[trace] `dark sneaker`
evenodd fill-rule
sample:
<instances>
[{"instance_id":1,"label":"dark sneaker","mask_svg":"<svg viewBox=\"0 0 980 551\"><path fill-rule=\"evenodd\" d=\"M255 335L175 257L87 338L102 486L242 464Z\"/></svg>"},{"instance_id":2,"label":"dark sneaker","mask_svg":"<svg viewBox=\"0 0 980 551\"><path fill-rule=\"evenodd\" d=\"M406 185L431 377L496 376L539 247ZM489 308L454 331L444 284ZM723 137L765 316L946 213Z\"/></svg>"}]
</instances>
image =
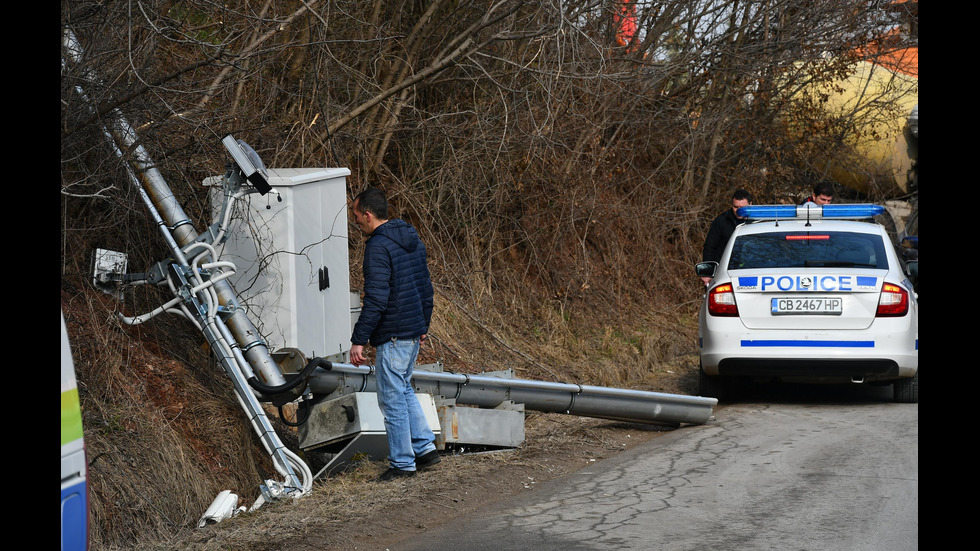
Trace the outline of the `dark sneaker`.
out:
<instances>
[{"instance_id":1,"label":"dark sneaker","mask_svg":"<svg viewBox=\"0 0 980 551\"><path fill-rule=\"evenodd\" d=\"M416 475L416 471L405 470L393 468L389 468L376 479L378 481L388 481L400 478L414 477Z\"/></svg>"},{"instance_id":2,"label":"dark sneaker","mask_svg":"<svg viewBox=\"0 0 980 551\"><path fill-rule=\"evenodd\" d=\"M442 461L437 448L416 458L416 468L421 469L432 466Z\"/></svg>"}]
</instances>

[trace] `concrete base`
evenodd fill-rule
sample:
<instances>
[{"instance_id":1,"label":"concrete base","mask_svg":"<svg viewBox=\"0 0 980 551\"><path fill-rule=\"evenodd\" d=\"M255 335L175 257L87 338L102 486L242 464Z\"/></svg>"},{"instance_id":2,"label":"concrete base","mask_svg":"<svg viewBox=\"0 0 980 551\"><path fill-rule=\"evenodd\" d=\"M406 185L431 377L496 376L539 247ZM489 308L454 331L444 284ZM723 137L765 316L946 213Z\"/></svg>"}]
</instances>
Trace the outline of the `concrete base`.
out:
<instances>
[{"instance_id":1,"label":"concrete base","mask_svg":"<svg viewBox=\"0 0 980 551\"><path fill-rule=\"evenodd\" d=\"M383 414L378 406L376 392L356 392L320 402L312 407L307 421L298 427L299 445L302 450L331 453L331 457L326 465L313 478L339 471L352 462L363 460L382 461L387 458L388 446ZM524 405L506 401L496 408L480 408L455 405L455 401L419 392L418 397L431 429L436 436L437 449L444 450L449 445L475 445L497 447L516 447L524 442Z\"/></svg>"}]
</instances>

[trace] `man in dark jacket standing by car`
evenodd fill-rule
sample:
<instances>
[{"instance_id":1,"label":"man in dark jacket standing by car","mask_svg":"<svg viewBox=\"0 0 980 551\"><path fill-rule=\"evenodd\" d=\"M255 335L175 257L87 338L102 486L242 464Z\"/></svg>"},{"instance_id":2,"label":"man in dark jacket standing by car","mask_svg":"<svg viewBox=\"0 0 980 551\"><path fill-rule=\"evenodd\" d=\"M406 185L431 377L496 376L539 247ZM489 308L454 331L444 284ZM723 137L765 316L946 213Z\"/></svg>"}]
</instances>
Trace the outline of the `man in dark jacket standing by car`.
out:
<instances>
[{"instance_id":1,"label":"man in dark jacket standing by car","mask_svg":"<svg viewBox=\"0 0 980 551\"><path fill-rule=\"evenodd\" d=\"M709 229L703 248L702 261L720 261L721 256L736 226L744 221L735 214L738 208L750 205L752 201L752 194L743 189L737 189L733 194L731 201L731 208L726 210L714 219ZM706 286L711 281L711 277L700 277Z\"/></svg>"},{"instance_id":2,"label":"man in dark jacket standing by car","mask_svg":"<svg viewBox=\"0 0 980 551\"><path fill-rule=\"evenodd\" d=\"M427 335L433 308L433 289L427 264L426 249L414 227L400 219L388 220L388 202L383 192L376 188L370 188L357 195L350 207L354 222L367 237L363 262L364 292L362 308L352 333L350 359L356 366L365 363L364 346L369 343L376 348L375 366L379 407L384 415L389 451L389 468L378 478L382 481L414 476L418 469L434 465L440 461L435 439L411 383L416 358Z\"/></svg>"}]
</instances>

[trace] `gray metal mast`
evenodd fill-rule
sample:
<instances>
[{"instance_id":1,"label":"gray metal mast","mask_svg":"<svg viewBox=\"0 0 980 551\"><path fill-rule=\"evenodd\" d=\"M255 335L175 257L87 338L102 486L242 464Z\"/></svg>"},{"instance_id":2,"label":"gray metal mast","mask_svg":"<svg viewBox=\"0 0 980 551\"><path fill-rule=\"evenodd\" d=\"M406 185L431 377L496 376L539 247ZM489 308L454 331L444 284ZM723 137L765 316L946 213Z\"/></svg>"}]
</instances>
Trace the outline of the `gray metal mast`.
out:
<instances>
[{"instance_id":1,"label":"gray metal mast","mask_svg":"<svg viewBox=\"0 0 980 551\"><path fill-rule=\"evenodd\" d=\"M166 271L176 294L183 298L197 325L201 329L225 370L233 380L236 392L253 426L272 457L276 468L286 479L283 485L271 484L277 488L264 488L271 498L283 494L308 493L311 480L303 481L296 470L308 473L309 469L303 461L283 445L242 372L250 367L261 382L271 387L281 386L286 382L264 341L238 302L233 287L222 278L213 278L202 285L193 285L200 277L199 259L188 260L190 251L199 250L198 257L207 255L209 248L202 240L143 146L138 143L136 133L117 108L111 112L103 131L117 156L128 161L127 168L132 182L138 189L146 206L158 225L174 257ZM94 82L98 79L82 66L83 55L82 48L71 30L67 28L63 34L63 47L70 61L80 68L86 78ZM209 309L207 300L200 295L206 291L215 293L218 304ZM90 101L82 88L76 85L76 90L85 100Z\"/></svg>"}]
</instances>

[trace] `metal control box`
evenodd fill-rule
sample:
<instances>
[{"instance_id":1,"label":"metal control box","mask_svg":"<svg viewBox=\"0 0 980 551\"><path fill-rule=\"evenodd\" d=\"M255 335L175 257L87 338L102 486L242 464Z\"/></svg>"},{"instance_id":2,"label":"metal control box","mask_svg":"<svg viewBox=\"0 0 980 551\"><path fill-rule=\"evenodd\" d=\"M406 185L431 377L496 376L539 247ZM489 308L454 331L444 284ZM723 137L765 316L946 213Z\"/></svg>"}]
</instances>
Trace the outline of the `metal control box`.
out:
<instances>
[{"instance_id":1,"label":"metal control box","mask_svg":"<svg viewBox=\"0 0 980 551\"><path fill-rule=\"evenodd\" d=\"M436 401L440 424L446 429L436 436L436 444L439 449L445 449L447 444L458 445L476 445L513 448L521 445L525 439L525 414L524 405L506 401L495 408L481 408L456 405L455 400L449 399L441 399Z\"/></svg>"},{"instance_id":2,"label":"metal control box","mask_svg":"<svg viewBox=\"0 0 980 551\"><path fill-rule=\"evenodd\" d=\"M351 172L345 168L268 168L268 183L278 193L252 194L241 199L228 230L227 238L219 248L222 259L233 262L238 270L230 280L269 349L296 348L310 357L322 357L337 361L347 361L354 315L349 273L348 230L346 178ZM221 186L213 185L212 201L213 209L222 209ZM215 177L205 181L205 185L220 183Z\"/></svg>"},{"instance_id":3,"label":"metal control box","mask_svg":"<svg viewBox=\"0 0 980 551\"><path fill-rule=\"evenodd\" d=\"M328 452L332 454L330 460L316 475L335 472L357 459L384 460L389 452L383 414L378 405L376 392L355 392L324 401L310 407L308 420L298 428L299 446L304 451ZM431 394L418 393L417 397L431 429L438 439L442 431L434 398Z\"/></svg>"}]
</instances>

